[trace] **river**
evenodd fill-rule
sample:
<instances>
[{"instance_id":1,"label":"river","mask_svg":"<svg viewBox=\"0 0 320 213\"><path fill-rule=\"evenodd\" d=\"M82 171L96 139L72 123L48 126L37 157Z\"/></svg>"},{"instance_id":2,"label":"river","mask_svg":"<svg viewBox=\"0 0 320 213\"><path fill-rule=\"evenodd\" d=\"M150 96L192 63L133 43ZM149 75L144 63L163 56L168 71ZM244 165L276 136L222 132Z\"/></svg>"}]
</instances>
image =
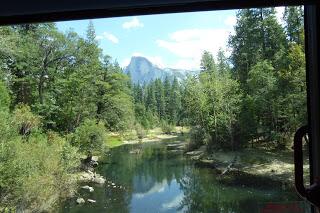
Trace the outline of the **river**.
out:
<instances>
[{"instance_id":1,"label":"river","mask_svg":"<svg viewBox=\"0 0 320 213\"><path fill-rule=\"evenodd\" d=\"M239 182L231 183L222 179L226 178L218 175L214 170L207 168L198 168L180 152L172 152L167 150L166 143L153 143L130 144L117 147L112 149L106 157L107 162L99 166L97 171L105 177L107 181L104 185L87 184L94 187L94 192L89 192L83 189L79 189L79 196L84 198L96 200L96 203L86 203L79 206L73 199L65 203L60 212L94 213L99 212L107 212L124 213L128 212L137 213L152 213L191 212L226 213L224 212L241 213L267 212L268 208L274 208L272 212L309 212L306 207L306 203L301 202L292 189L284 189L278 186L271 186L262 182L265 180L256 181L250 185ZM288 211L275 211L285 207Z\"/></svg>"}]
</instances>

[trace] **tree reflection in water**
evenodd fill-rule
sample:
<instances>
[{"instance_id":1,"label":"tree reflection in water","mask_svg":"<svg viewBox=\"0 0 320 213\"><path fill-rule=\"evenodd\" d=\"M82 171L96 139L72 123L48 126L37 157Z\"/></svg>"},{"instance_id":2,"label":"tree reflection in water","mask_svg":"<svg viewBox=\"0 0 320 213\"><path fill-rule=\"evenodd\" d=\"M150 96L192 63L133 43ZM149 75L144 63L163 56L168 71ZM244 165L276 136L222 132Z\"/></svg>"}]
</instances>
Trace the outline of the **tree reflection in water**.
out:
<instances>
[{"instance_id":1,"label":"tree reflection in water","mask_svg":"<svg viewBox=\"0 0 320 213\"><path fill-rule=\"evenodd\" d=\"M200 168L196 167L181 154L168 152L164 143L149 143L147 144L127 145L112 149L107 159L107 163L99 167L99 172L105 176L109 182L106 186L100 187L96 186L95 191L91 194L85 194L85 196L98 200L96 204L86 204L82 206L77 206L71 202L67 204L64 212L163 212L219 212L223 213L228 212L259 212L259 207L266 202L282 202L299 200L293 191L283 190L281 188L272 186L264 187L258 187L264 184L264 179L254 180L259 183L255 185L242 184L241 181L231 182L226 181L217 174L212 169ZM116 187L112 186L110 182L115 183Z\"/></svg>"}]
</instances>

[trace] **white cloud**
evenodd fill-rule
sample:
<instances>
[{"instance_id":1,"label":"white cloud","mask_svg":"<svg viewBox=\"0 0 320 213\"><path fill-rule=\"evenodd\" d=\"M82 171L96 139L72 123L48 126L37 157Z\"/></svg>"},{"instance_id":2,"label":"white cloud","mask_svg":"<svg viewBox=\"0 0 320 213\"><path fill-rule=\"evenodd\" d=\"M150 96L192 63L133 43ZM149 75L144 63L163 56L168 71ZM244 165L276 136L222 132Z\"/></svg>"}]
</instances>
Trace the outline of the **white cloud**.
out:
<instances>
[{"instance_id":1,"label":"white cloud","mask_svg":"<svg viewBox=\"0 0 320 213\"><path fill-rule=\"evenodd\" d=\"M134 52L134 54L133 52L130 58L128 58L124 59L121 64L122 67L125 67L129 65L131 57L134 56L139 56L147 58L151 63L159 67L160 68L164 68L166 67L163 61L162 57L158 56L152 56L146 55L142 53L138 52Z\"/></svg>"},{"instance_id":2,"label":"white cloud","mask_svg":"<svg viewBox=\"0 0 320 213\"><path fill-rule=\"evenodd\" d=\"M162 209L167 210L167 209L178 208L183 200L184 196L182 193L180 194L179 194L171 200L169 202L165 203L162 204Z\"/></svg>"},{"instance_id":3,"label":"white cloud","mask_svg":"<svg viewBox=\"0 0 320 213\"><path fill-rule=\"evenodd\" d=\"M235 16L229 16L224 20L224 24L228 26L233 27L236 23L237 20Z\"/></svg>"},{"instance_id":4,"label":"white cloud","mask_svg":"<svg viewBox=\"0 0 320 213\"><path fill-rule=\"evenodd\" d=\"M276 12L276 17L279 23L283 25L284 24L283 17L284 12L285 8L286 7L277 7L275 8Z\"/></svg>"},{"instance_id":5,"label":"white cloud","mask_svg":"<svg viewBox=\"0 0 320 213\"><path fill-rule=\"evenodd\" d=\"M144 197L155 193L159 193L164 192L165 189L168 185L168 183L166 179L165 179L161 182L157 182L152 186L154 187L150 188L147 192L141 193L134 193L133 196L139 199L143 198Z\"/></svg>"},{"instance_id":6,"label":"white cloud","mask_svg":"<svg viewBox=\"0 0 320 213\"><path fill-rule=\"evenodd\" d=\"M103 34L101 35L96 36L96 39L99 40L106 39L112 42L113 43L117 44L118 42L119 44L119 39L114 35L112 34L107 32L103 32Z\"/></svg>"},{"instance_id":7,"label":"white cloud","mask_svg":"<svg viewBox=\"0 0 320 213\"><path fill-rule=\"evenodd\" d=\"M145 24L141 23L137 17L133 17L132 20L128 21L129 22L124 22L122 26L124 29L128 29L133 28L143 27L144 25Z\"/></svg>"},{"instance_id":8,"label":"white cloud","mask_svg":"<svg viewBox=\"0 0 320 213\"><path fill-rule=\"evenodd\" d=\"M199 69L200 62L203 51L207 50L215 56L220 48L226 46L228 38L232 30L222 29L185 29L178 31L174 32L169 35L169 40L157 40L156 42L158 46L166 49L175 55L180 58L175 65L172 65L172 67L184 69Z\"/></svg>"},{"instance_id":9,"label":"white cloud","mask_svg":"<svg viewBox=\"0 0 320 213\"><path fill-rule=\"evenodd\" d=\"M121 67L124 68L129 65L130 61L130 58L125 58L120 64Z\"/></svg>"},{"instance_id":10,"label":"white cloud","mask_svg":"<svg viewBox=\"0 0 320 213\"><path fill-rule=\"evenodd\" d=\"M178 61L171 65L170 64L170 68L177 69L191 70L195 70L199 69L200 65L200 61L197 59L179 59Z\"/></svg>"},{"instance_id":11,"label":"white cloud","mask_svg":"<svg viewBox=\"0 0 320 213\"><path fill-rule=\"evenodd\" d=\"M98 35L97 37L96 35L96 40L102 40L104 37L102 35Z\"/></svg>"}]
</instances>

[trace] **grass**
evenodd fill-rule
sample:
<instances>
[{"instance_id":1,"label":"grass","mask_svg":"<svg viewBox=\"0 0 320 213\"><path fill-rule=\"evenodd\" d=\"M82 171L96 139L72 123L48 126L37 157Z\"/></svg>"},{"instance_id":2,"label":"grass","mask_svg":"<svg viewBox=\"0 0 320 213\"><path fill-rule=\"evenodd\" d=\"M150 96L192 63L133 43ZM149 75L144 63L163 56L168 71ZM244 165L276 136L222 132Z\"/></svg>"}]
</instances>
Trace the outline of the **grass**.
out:
<instances>
[{"instance_id":1,"label":"grass","mask_svg":"<svg viewBox=\"0 0 320 213\"><path fill-rule=\"evenodd\" d=\"M163 133L161 129L162 128L157 127L149 130L146 130L146 134L144 138L143 139L147 141L150 140L157 140L165 142L187 140L190 129L186 127L182 128L183 127L175 127L173 133L169 135ZM109 133L108 137L105 143L105 146L109 148L113 148L125 144L125 141L135 141L139 139L135 130L131 130L122 133L118 133L114 132ZM183 133L182 135L180 134Z\"/></svg>"},{"instance_id":2,"label":"grass","mask_svg":"<svg viewBox=\"0 0 320 213\"><path fill-rule=\"evenodd\" d=\"M108 136L108 138L106 142L106 146L110 148L113 148L119 146L123 144L123 142L121 138L121 136L111 135L113 136Z\"/></svg>"}]
</instances>

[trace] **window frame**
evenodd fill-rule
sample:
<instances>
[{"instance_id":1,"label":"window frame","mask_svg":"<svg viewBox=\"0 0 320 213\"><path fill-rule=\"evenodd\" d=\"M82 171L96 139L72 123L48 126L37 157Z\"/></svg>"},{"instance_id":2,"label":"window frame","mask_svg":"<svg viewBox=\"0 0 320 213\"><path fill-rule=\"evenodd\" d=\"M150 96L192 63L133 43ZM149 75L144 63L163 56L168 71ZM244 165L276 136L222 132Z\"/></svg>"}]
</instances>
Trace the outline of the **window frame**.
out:
<instances>
[{"instance_id":1,"label":"window frame","mask_svg":"<svg viewBox=\"0 0 320 213\"><path fill-rule=\"evenodd\" d=\"M305 21L304 25L305 29L306 76L307 88L308 124L309 131L310 169L310 183L312 184L315 179L320 179L320 94L320 69L319 65L320 49L320 3L316 0L300 0L296 1L284 0L191 0L148 0L140 1L120 0L116 1L110 0L76 0L62 1L58 3L54 0L48 0L45 2L38 0L23 1L17 0L6 1L7 4L3 4L0 10L0 25L10 25L28 23L50 22L99 18L106 18L128 16L188 12L236 9L267 7L294 5L305 5Z\"/></svg>"}]
</instances>

